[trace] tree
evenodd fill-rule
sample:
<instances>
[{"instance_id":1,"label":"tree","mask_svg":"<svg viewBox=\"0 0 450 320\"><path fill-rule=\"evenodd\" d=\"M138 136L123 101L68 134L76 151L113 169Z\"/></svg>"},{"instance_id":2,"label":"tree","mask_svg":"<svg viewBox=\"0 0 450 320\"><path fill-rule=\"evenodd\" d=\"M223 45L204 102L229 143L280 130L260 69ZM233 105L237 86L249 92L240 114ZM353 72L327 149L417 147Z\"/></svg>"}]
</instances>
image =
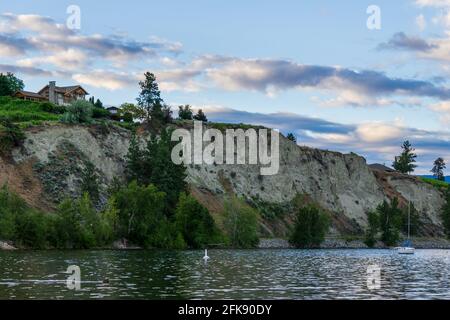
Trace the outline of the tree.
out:
<instances>
[{"instance_id":1,"label":"tree","mask_svg":"<svg viewBox=\"0 0 450 320\"><path fill-rule=\"evenodd\" d=\"M206 116L203 112L202 109L199 109L196 115L194 117L193 116L194 120L205 122L208 122L208 120Z\"/></svg>"},{"instance_id":2,"label":"tree","mask_svg":"<svg viewBox=\"0 0 450 320\"><path fill-rule=\"evenodd\" d=\"M366 230L364 243L369 247L372 248L376 243L377 239L377 235L379 231L380 226L380 222L378 213L373 211L368 213L368 229Z\"/></svg>"},{"instance_id":3,"label":"tree","mask_svg":"<svg viewBox=\"0 0 450 320\"><path fill-rule=\"evenodd\" d=\"M159 139L155 135L151 135L148 141L146 150L143 153L143 172L141 180L143 184L153 184L158 187L158 189L166 193L166 197L168 206L167 208L170 212L176 206L180 193L186 190L186 167L182 164L177 165L172 161L171 154L173 148L176 142L171 142L171 130L163 129L161 132Z\"/></svg>"},{"instance_id":4,"label":"tree","mask_svg":"<svg viewBox=\"0 0 450 320\"><path fill-rule=\"evenodd\" d=\"M98 215L93 206L88 194L86 192L81 198L76 200L68 199L64 200L59 206L57 210L58 220L57 218L55 227L57 231L58 247L64 248L83 249L91 248L99 244L96 239L101 238L100 220Z\"/></svg>"},{"instance_id":5,"label":"tree","mask_svg":"<svg viewBox=\"0 0 450 320\"><path fill-rule=\"evenodd\" d=\"M150 135L146 149L141 150L136 136L132 138L127 156L127 175L128 181L136 180L139 185L145 185L152 184L162 191L166 194L167 207L168 211L172 211L176 206L180 193L186 190L186 167L182 164L178 165L173 163L171 156L172 149L176 142L171 142L171 131L167 129L162 129L159 138L155 135Z\"/></svg>"},{"instance_id":6,"label":"tree","mask_svg":"<svg viewBox=\"0 0 450 320\"><path fill-rule=\"evenodd\" d=\"M164 215L165 199L165 193L158 190L154 185L144 186L139 186L135 180L126 187L119 190L115 195L116 204L118 212L119 224L119 235L129 240L133 243L149 248L151 247L158 248L171 248L180 246L180 237L173 226Z\"/></svg>"},{"instance_id":7,"label":"tree","mask_svg":"<svg viewBox=\"0 0 450 320\"><path fill-rule=\"evenodd\" d=\"M315 206L306 206L298 209L293 232L290 238L291 244L298 248L317 247L324 241L325 235L329 227L329 216Z\"/></svg>"},{"instance_id":8,"label":"tree","mask_svg":"<svg viewBox=\"0 0 450 320\"><path fill-rule=\"evenodd\" d=\"M221 241L220 233L215 224L208 210L203 206L193 197L184 193L181 193L177 207L175 217L177 228L182 235L188 246L192 248L202 248L210 244L216 244Z\"/></svg>"},{"instance_id":9,"label":"tree","mask_svg":"<svg viewBox=\"0 0 450 320\"><path fill-rule=\"evenodd\" d=\"M296 143L297 141L297 139L293 133L288 133L287 138L287 139L292 141Z\"/></svg>"},{"instance_id":10,"label":"tree","mask_svg":"<svg viewBox=\"0 0 450 320\"><path fill-rule=\"evenodd\" d=\"M178 118L181 120L193 120L193 113L192 109L190 105L186 105L182 106L179 106Z\"/></svg>"},{"instance_id":11,"label":"tree","mask_svg":"<svg viewBox=\"0 0 450 320\"><path fill-rule=\"evenodd\" d=\"M99 183L98 181L99 177L95 167L92 163L93 162L87 162L85 167L81 174L82 181L81 184L81 190L83 194L85 193L89 194L90 198L94 203L94 204L98 202L100 197L99 194Z\"/></svg>"},{"instance_id":12,"label":"tree","mask_svg":"<svg viewBox=\"0 0 450 320\"><path fill-rule=\"evenodd\" d=\"M120 107L120 113L121 117L125 119L127 117L129 118L131 115L132 120L128 122L132 122L134 120L142 120L145 118L145 114L142 109L135 105L136 104L128 103L123 103ZM125 115L130 115L128 116Z\"/></svg>"},{"instance_id":13,"label":"tree","mask_svg":"<svg viewBox=\"0 0 450 320\"><path fill-rule=\"evenodd\" d=\"M93 109L92 105L88 102L83 100L78 100L73 102L67 107L67 111L63 115L61 121L63 122L75 124L80 123L92 123Z\"/></svg>"},{"instance_id":14,"label":"tree","mask_svg":"<svg viewBox=\"0 0 450 320\"><path fill-rule=\"evenodd\" d=\"M258 214L253 208L246 204L243 200L234 196L224 202L224 218L225 216L224 226L228 236L231 246L235 248L252 248L257 246L259 242L258 231Z\"/></svg>"},{"instance_id":15,"label":"tree","mask_svg":"<svg viewBox=\"0 0 450 320\"><path fill-rule=\"evenodd\" d=\"M94 107L99 108L103 108L103 103L99 100L101 99L97 99L95 103L94 102Z\"/></svg>"},{"instance_id":16,"label":"tree","mask_svg":"<svg viewBox=\"0 0 450 320\"><path fill-rule=\"evenodd\" d=\"M160 91L157 83L156 78L153 73L147 72L143 75L145 76L145 80L139 82L139 84L141 91L137 99L138 105L141 110L142 115L144 120L148 123L152 120L161 120L163 116L162 111L162 106L163 100L160 95Z\"/></svg>"},{"instance_id":17,"label":"tree","mask_svg":"<svg viewBox=\"0 0 450 320\"><path fill-rule=\"evenodd\" d=\"M403 143L402 148L403 150L400 156L396 157L394 162L393 163L393 168L398 171L402 173L408 174L412 173L417 166L417 165L413 164L416 162L417 155L414 152L415 149L412 148L412 146L408 140Z\"/></svg>"},{"instance_id":18,"label":"tree","mask_svg":"<svg viewBox=\"0 0 450 320\"><path fill-rule=\"evenodd\" d=\"M431 171L436 178L437 179L441 181L445 181L444 169L446 169L446 164L443 158L439 157L439 158L435 160L434 165Z\"/></svg>"},{"instance_id":19,"label":"tree","mask_svg":"<svg viewBox=\"0 0 450 320\"><path fill-rule=\"evenodd\" d=\"M445 195L445 203L442 209L441 216L441 217L443 221L444 230L447 237L450 239L450 184L447 188Z\"/></svg>"},{"instance_id":20,"label":"tree","mask_svg":"<svg viewBox=\"0 0 450 320\"><path fill-rule=\"evenodd\" d=\"M7 74L0 73L0 96L10 96L19 91L24 89L24 82L20 79L16 77L13 73L8 72Z\"/></svg>"},{"instance_id":21,"label":"tree","mask_svg":"<svg viewBox=\"0 0 450 320\"><path fill-rule=\"evenodd\" d=\"M380 225L380 229L382 233L381 240L388 246L392 246L396 245L400 237L399 230L401 229L402 221L402 210L398 206L398 199L394 198L390 204L386 201L377 207L377 212L379 216Z\"/></svg>"}]
</instances>

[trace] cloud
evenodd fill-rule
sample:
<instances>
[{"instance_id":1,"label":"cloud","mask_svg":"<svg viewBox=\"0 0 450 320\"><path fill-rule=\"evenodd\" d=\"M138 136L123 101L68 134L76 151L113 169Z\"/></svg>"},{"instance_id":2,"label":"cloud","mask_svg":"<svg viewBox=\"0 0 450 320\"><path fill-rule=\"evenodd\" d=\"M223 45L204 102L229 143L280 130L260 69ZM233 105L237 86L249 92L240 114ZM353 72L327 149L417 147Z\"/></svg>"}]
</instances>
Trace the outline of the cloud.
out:
<instances>
[{"instance_id":1,"label":"cloud","mask_svg":"<svg viewBox=\"0 0 450 320\"><path fill-rule=\"evenodd\" d=\"M391 39L387 43L383 43L378 46L378 49L382 50L389 49L397 49L414 51L425 52L438 48L437 44L431 44L424 40L418 37L408 36L404 32L400 32L393 35Z\"/></svg>"},{"instance_id":2,"label":"cloud","mask_svg":"<svg viewBox=\"0 0 450 320\"><path fill-rule=\"evenodd\" d=\"M417 26L421 32L425 30L427 26L427 22L423 14L419 14L421 15L417 16L415 21Z\"/></svg>"},{"instance_id":3,"label":"cloud","mask_svg":"<svg viewBox=\"0 0 450 320\"><path fill-rule=\"evenodd\" d=\"M25 54L27 50L36 49L32 42L24 38L18 37L12 35L6 34L0 34L0 55L5 56L10 56L14 57L18 55L21 55Z\"/></svg>"},{"instance_id":4,"label":"cloud","mask_svg":"<svg viewBox=\"0 0 450 320\"><path fill-rule=\"evenodd\" d=\"M20 73L33 76L46 76L46 77L54 75L55 73L42 69L30 66L18 66L14 65L0 64L0 72L6 73L7 72L16 73Z\"/></svg>"},{"instance_id":5,"label":"cloud","mask_svg":"<svg viewBox=\"0 0 450 320\"><path fill-rule=\"evenodd\" d=\"M142 57L153 57L161 53L166 53L179 54L182 50L182 45L178 42L174 42L154 37L147 41L139 41L120 35L105 36L100 34L84 35L73 30L68 29L65 25L59 24L50 18L37 15L17 15L10 13L5 13L0 15L0 52L8 52L11 54L25 54L31 52L41 54L45 57L48 52L56 54L60 51L73 49L71 50L83 51L92 58L104 58L117 63L125 63L131 59Z\"/></svg>"},{"instance_id":6,"label":"cloud","mask_svg":"<svg viewBox=\"0 0 450 320\"><path fill-rule=\"evenodd\" d=\"M345 68L315 65L305 65L285 60L240 59L236 58L206 70L207 76L219 86L227 90L249 90L265 92L270 92L291 89L317 89L338 92L345 90L348 96L353 93L355 105L359 104L362 97L373 97L395 95L422 97L430 97L445 100L450 98L450 89L436 86L432 83L427 81L398 78L391 78L380 72L369 70L363 70L359 71Z\"/></svg>"},{"instance_id":7,"label":"cloud","mask_svg":"<svg viewBox=\"0 0 450 320\"><path fill-rule=\"evenodd\" d=\"M76 81L82 84L88 85L97 88L101 88L109 90L117 90L122 89L129 86L136 85L138 81L138 77L134 74L122 73L104 70L95 70L88 73L80 73L74 74L72 78Z\"/></svg>"},{"instance_id":8,"label":"cloud","mask_svg":"<svg viewBox=\"0 0 450 320\"><path fill-rule=\"evenodd\" d=\"M450 7L450 0L416 0L415 2L418 6L423 7L434 7L441 8Z\"/></svg>"}]
</instances>

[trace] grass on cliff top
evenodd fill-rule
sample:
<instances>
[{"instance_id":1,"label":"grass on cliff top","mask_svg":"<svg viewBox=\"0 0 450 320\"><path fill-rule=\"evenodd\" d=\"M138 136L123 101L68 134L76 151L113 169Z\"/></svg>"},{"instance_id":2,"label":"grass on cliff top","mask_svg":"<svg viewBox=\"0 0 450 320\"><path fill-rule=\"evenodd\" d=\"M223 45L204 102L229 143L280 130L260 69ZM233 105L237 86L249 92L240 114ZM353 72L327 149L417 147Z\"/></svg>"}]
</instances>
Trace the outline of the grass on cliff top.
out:
<instances>
[{"instance_id":1,"label":"grass on cliff top","mask_svg":"<svg viewBox=\"0 0 450 320\"><path fill-rule=\"evenodd\" d=\"M449 183L435 179L431 178L420 177L420 181L421 179L422 181L432 185L437 188L440 189L448 188L449 187Z\"/></svg>"},{"instance_id":2,"label":"grass on cliff top","mask_svg":"<svg viewBox=\"0 0 450 320\"><path fill-rule=\"evenodd\" d=\"M4 96L0 98L0 120L8 120L14 123L30 123L44 121L58 121L63 110L63 109L48 102L35 102L22 100Z\"/></svg>"}]
</instances>

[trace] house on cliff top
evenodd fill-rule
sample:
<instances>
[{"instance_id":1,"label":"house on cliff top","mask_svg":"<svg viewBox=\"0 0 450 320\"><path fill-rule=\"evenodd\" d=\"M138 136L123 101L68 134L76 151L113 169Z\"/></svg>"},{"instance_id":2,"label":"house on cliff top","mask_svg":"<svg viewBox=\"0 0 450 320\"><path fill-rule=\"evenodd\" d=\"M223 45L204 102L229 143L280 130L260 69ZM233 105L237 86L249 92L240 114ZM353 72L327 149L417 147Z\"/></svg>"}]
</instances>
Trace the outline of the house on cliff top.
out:
<instances>
[{"instance_id":1,"label":"house on cliff top","mask_svg":"<svg viewBox=\"0 0 450 320\"><path fill-rule=\"evenodd\" d=\"M49 84L36 93L27 91L20 91L16 92L14 96L21 99L31 101L38 101L36 102L48 101L53 103L57 105L67 105L77 100L85 100L87 95L89 94L82 86L78 85L61 87L57 86L55 81L50 81Z\"/></svg>"}]
</instances>

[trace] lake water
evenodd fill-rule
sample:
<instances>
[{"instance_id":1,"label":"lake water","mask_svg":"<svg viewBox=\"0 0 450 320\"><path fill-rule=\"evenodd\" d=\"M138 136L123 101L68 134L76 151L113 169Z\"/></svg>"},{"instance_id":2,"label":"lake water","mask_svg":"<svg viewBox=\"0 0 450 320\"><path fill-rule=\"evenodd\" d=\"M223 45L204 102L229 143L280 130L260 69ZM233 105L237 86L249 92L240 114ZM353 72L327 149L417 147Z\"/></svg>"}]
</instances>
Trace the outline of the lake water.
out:
<instances>
[{"instance_id":1,"label":"lake water","mask_svg":"<svg viewBox=\"0 0 450 320\"><path fill-rule=\"evenodd\" d=\"M204 251L54 251L32 252L0 252L0 299L209 299L450 299L450 250L417 250L414 256L402 256L390 250L209 250L210 261L206 264L202 259ZM81 271L81 290L69 290L66 285L66 271L69 265L78 265ZM379 289L376 285L368 289L368 266L377 266L381 268L381 280L369 283L381 284Z\"/></svg>"}]
</instances>

